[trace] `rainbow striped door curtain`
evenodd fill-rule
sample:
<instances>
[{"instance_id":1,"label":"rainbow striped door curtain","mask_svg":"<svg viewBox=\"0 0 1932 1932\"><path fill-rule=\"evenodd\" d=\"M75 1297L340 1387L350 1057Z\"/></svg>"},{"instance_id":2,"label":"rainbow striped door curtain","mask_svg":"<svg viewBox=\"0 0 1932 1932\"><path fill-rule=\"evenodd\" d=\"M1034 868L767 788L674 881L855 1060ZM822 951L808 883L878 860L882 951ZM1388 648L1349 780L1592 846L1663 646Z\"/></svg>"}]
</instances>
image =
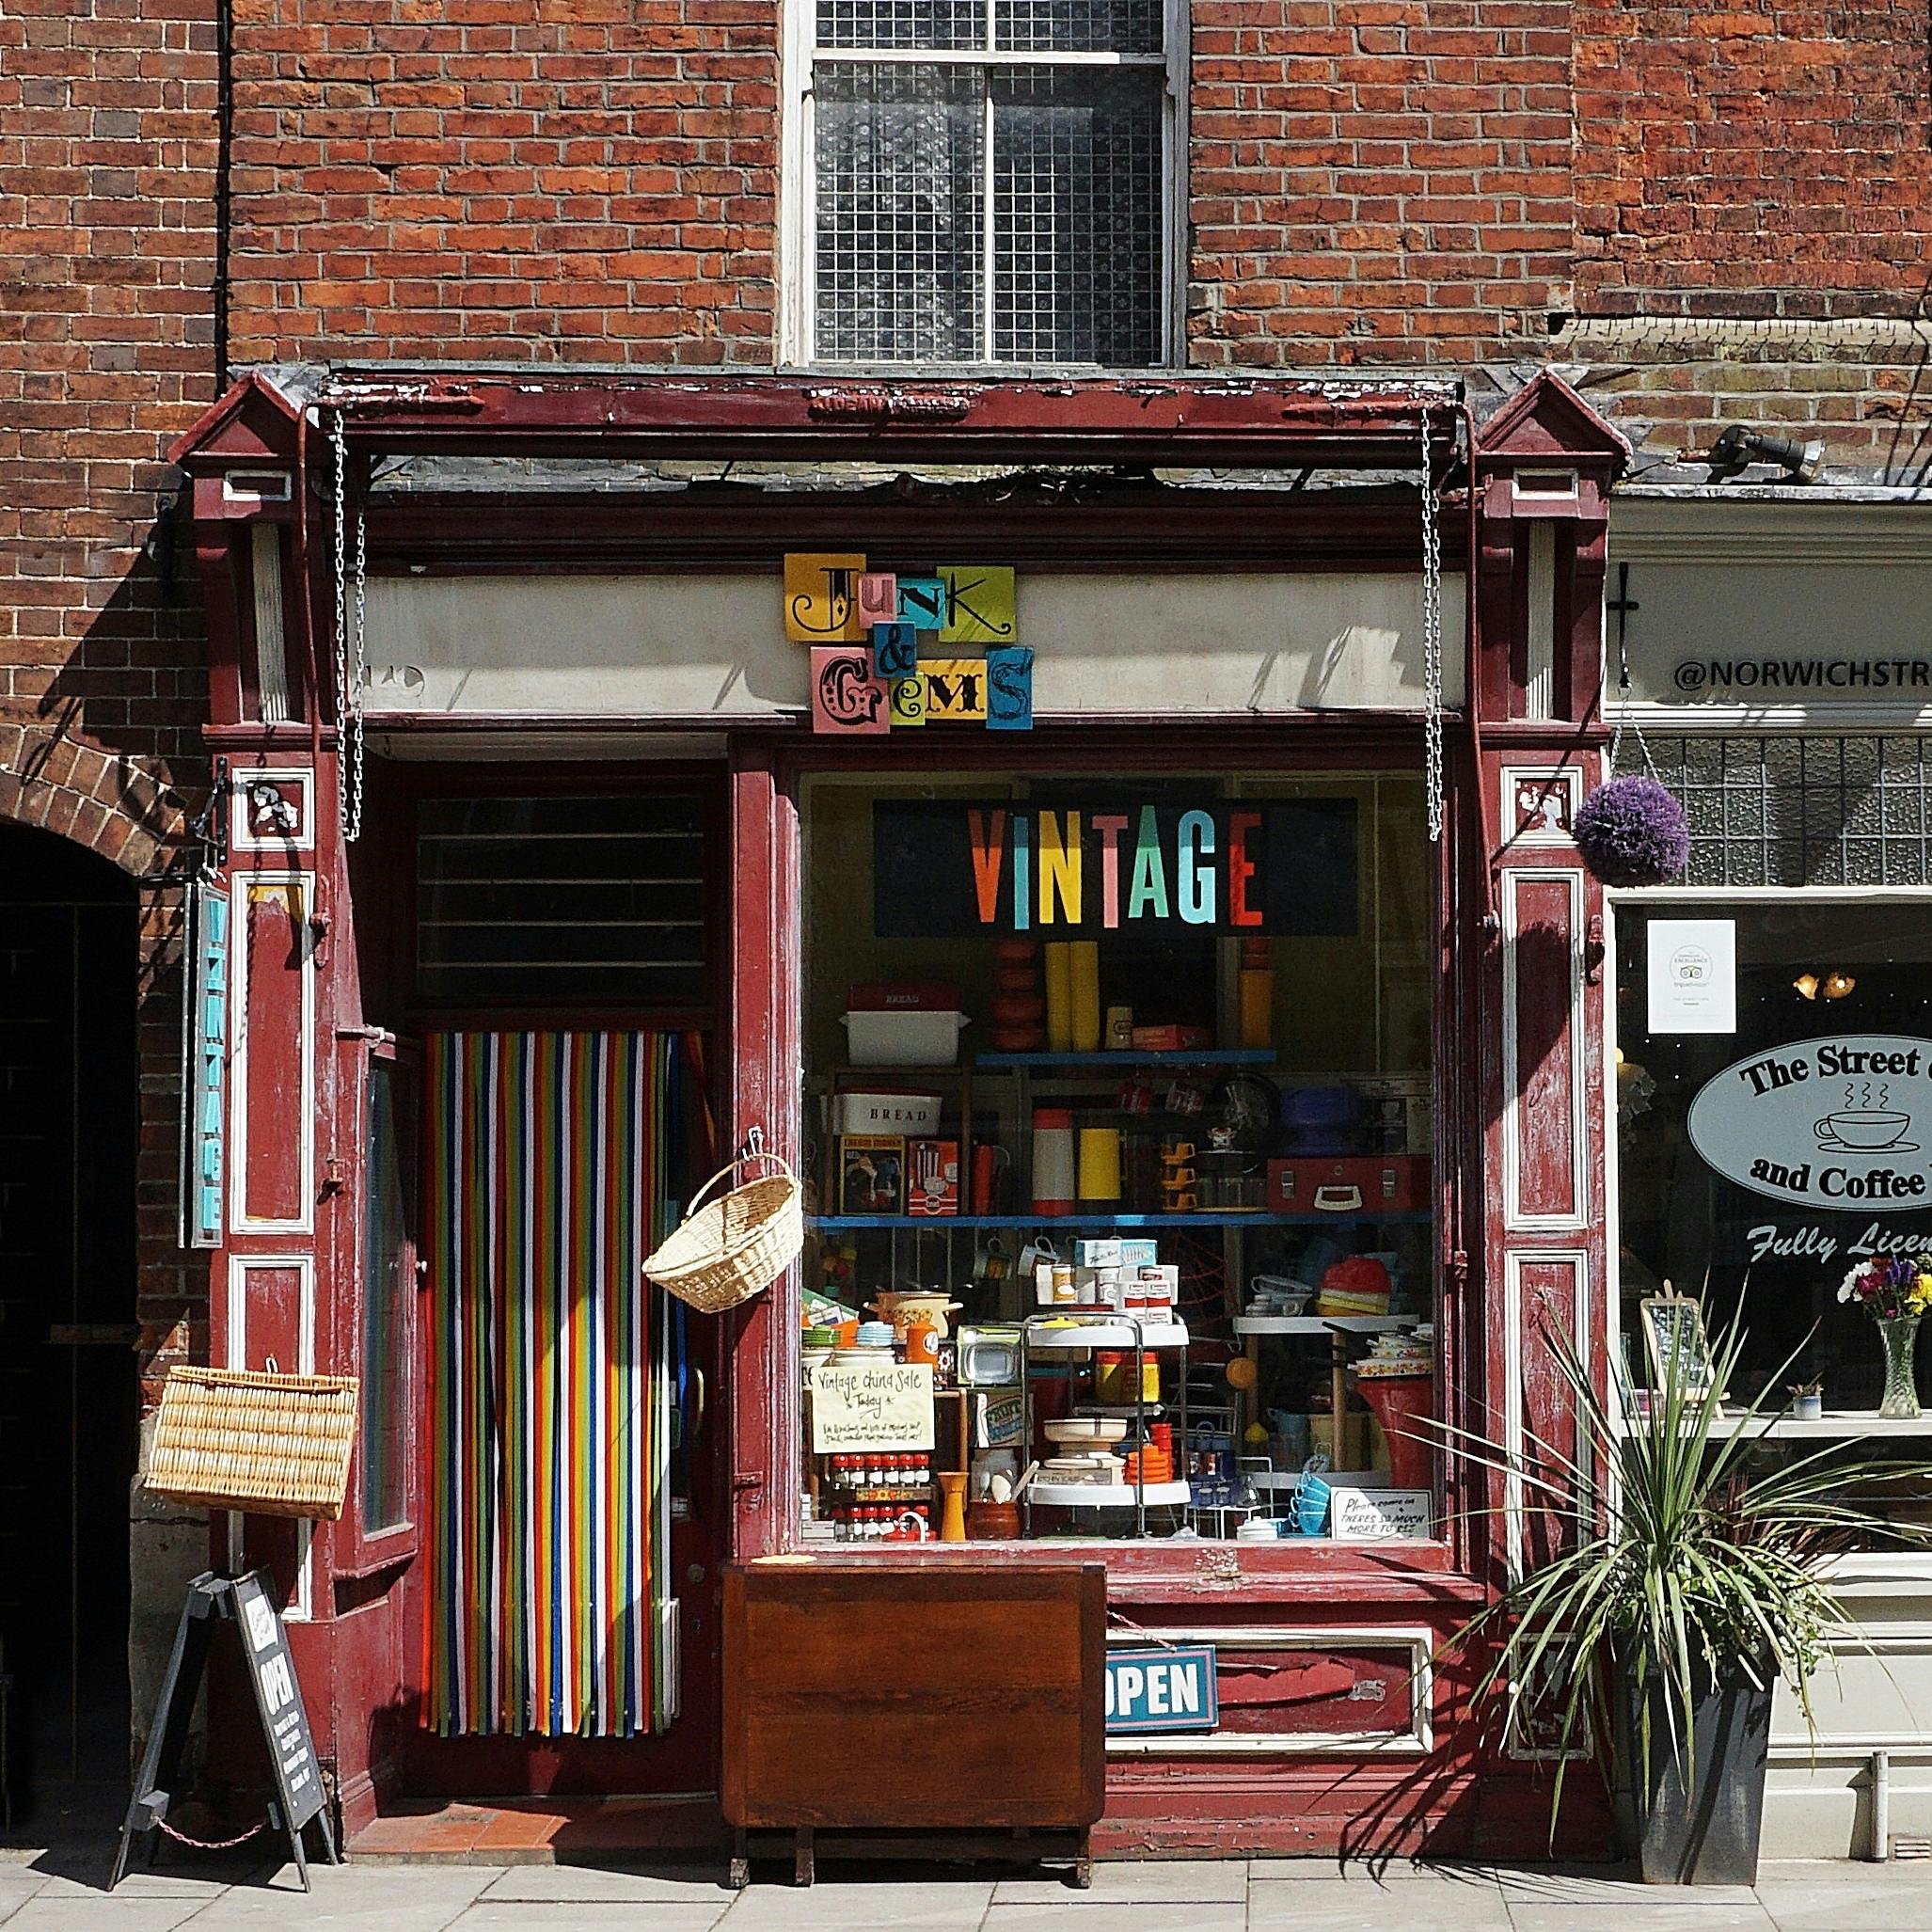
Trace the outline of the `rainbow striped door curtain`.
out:
<instances>
[{"instance_id":1,"label":"rainbow striped door curtain","mask_svg":"<svg viewBox=\"0 0 1932 1932\"><path fill-rule=\"evenodd\" d=\"M693 1092L691 1038L672 1033L557 1033L434 1035L426 1053L425 1240L431 1295L430 1587L426 1605L430 1723L444 1734L630 1735L666 1726L674 1691L664 1669L671 1417L662 1335L653 1338L641 1263L674 1219L670 1177L683 1173L677 1123Z\"/></svg>"}]
</instances>

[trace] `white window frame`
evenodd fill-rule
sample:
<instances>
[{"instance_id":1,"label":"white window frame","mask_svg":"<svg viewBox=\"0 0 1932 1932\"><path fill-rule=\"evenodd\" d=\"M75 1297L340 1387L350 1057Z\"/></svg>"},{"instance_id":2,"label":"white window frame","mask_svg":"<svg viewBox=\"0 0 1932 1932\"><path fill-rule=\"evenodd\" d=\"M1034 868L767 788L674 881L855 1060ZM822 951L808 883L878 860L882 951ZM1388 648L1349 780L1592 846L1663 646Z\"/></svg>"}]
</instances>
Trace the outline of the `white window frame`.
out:
<instances>
[{"instance_id":1,"label":"white window frame","mask_svg":"<svg viewBox=\"0 0 1932 1932\"><path fill-rule=\"evenodd\" d=\"M981 48L935 50L817 47L816 0L784 0L781 26L782 60L778 359L787 369L833 369L893 374L939 369L1017 376L1040 368L1099 370L1102 365L968 360L956 363L852 363L816 355L816 145L813 76L818 63L955 65L977 68L1158 68L1164 70L1158 358L1132 370L1174 369L1183 363L1187 259L1189 9L1185 0L1162 0L1163 48L1149 55ZM992 336L994 211L991 192L992 106L990 94L986 113L984 166L990 190L983 198L983 331L990 347ZM996 6L988 6L988 39L991 39Z\"/></svg>"}]
</instances>

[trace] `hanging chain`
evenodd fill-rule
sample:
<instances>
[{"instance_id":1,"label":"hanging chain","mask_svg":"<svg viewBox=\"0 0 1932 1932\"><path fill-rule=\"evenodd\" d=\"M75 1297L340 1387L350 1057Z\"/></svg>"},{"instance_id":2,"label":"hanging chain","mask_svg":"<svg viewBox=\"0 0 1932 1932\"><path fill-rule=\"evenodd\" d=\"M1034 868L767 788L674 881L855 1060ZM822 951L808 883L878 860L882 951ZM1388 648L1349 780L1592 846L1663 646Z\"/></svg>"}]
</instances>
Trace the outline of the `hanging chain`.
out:
<instances>
[{"instance_id":1,"label":"hanging chain","mask_svg":"<svg viewBox=\"0 0 1932 1932\"><path fill-rule=\"evenodd\" d=\"M366 670L366 522L361 505L356 508L353 579L349 569L347 455L344 411L335 410L331 436L335 466L334 542L335 587L335 692L338 731L338 816L344 842L356 842L361 830L363 804L363 697Z\"/></svg>"},{"instance_id":2,"label":"hanging chain","mask_svg":"<svg viewBox=\"0 0 1932 1932\"><path fill-rule=\"evenodd\" d=\"M207 1851L217 1851L234 1848L247 1842L269 1829L268 1820L261 1820L237 1836L220 1840L205 1840L193 1837L172 1826L164 1819L156 1818L153 1822L156 1828L168 1838L190 1848Z\"/></svg>"},{"instance_id":3,"label":"hanging chain","mask_svg":"<svg viewBox=\"0 0 1932 1932\"><path fill-rule=\"evenodd\" d=\"M351 704L348 723L349 736L345 757L348 772L349 796L345 838L352 843L358 838L362 824L364 795L364 699L367 684L366 628L366 518L363 505L357 504L355 522L355 551L353 583L353 638L350 665Z\"/></svg>"},{"instance_id":4,"label":"hanging chain","mask_svg":"<svg viewBox=\"0 0 1932 1932\"><path fill-rule=\"evenodd\" d=\"M1441 591L1441 544L1437 502L1433 471L1433 427L1429 406L1425 404L1421 414L1421 485L1422 613L1425 714L1425 780L1428 837L1432 843L1440 843L1445 828L1444 778L1442 733L1443 665Z\"/></svg>"}]
</instances>

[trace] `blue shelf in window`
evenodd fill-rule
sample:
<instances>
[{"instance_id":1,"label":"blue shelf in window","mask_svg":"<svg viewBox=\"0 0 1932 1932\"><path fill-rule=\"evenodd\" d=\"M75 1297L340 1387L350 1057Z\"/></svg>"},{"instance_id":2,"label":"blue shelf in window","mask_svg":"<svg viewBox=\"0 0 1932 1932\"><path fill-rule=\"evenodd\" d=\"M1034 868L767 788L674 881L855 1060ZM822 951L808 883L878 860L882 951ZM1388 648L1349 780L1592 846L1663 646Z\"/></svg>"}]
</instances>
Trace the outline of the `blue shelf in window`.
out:
<instances>
[{"instance_id":1,"label":"blue shelf in window","mask_svg":"<svg viewBox=\"0 0 1932 1932\"><path fill-rule=\"evenodd\" d=\"M1376 1214L1316 1214L1286 1215L1257 1211L1113 1214L962 1216L808 1216L808 1227L832 1232L877 1230L943 1231L948 1228L1006 1228L1051 1231L1055 1227L1090 1227L1142 1229L1277 1226L1428 1225L1433 1218L1430 1211L1409 1211Z\"/></svg>"},{"instance_id":2,"label":"blue shelf in window","mask_svg":"<svg viewBox=\"0 0 1932 1932\"><path fill-rule=\"evenodd\" d=\"M974 1065L981 1068L1119 1068L1127 1070L1140 1065L1220 1066L1274 1065L1278 1053L1273 1049L1182 1049L1149 1053L1123 1049L1087 1053L986 1053L975 1055Z\"/></svg>"}]
</instances>

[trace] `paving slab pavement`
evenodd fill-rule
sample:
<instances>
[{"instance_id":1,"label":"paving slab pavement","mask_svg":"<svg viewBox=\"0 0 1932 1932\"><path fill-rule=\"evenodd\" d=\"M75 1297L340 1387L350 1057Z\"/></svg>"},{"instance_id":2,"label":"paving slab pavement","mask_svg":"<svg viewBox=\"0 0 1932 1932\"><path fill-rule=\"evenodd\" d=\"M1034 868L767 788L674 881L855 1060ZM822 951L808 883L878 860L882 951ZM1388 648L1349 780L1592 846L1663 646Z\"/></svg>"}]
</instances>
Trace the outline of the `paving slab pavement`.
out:
<instances>
[{"instance_id":1,"label":"paving slab pavement","mask_svg":"<svg viewBox=\"0 0 1932 1932\"><path fill-rule=\"evenodd\" d=\"M304 1894L293 1866L271 1867L238 1859L181 1869L137 1869L111 1896L103 1891L108 1861L90 1845L77 1853L11 1854L0 1861L0 1932L1932 1932L1932 1863L1784 1862L1765 1864L1755 1888L1653 1889L1614 1866L1493 1865L1477 1861L1183 1861L1101 1863L1084 1893L1054 1877L976 1876L957 1865L865 1867L821 1860L819 1884L806 1891L769 1881L733 1895L717 1862L610 1865L357 1864L313 1868L314 1892Z\"/></svg>"}]
</instances>

